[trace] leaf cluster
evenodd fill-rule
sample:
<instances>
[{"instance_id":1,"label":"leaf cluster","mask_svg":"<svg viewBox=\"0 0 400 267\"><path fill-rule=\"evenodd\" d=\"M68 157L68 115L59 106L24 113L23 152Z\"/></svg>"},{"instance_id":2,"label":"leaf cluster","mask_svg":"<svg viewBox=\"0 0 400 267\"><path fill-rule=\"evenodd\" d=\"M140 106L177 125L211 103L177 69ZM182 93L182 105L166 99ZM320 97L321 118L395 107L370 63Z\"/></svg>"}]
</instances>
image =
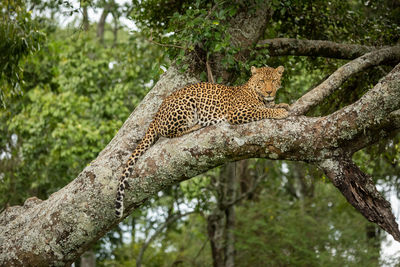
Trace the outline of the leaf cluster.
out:
<instances>
[{"instance_id":1,"label":"leaf cluster","mask_svg":"<svg viewBox=\"0 0 400 267\"><path fill-rule=\"evenodd\" d=\"M273 20L278 26L269 28L269 34L275 37L303 38L335 41L340 42L359 43L378 46L392 44L398 42L400 35L399 20L397 15L400 10L399 4L392 1L385 0L373 1L362 0L358 1L327 1L319 0L315 1L286 0L284 1L273 1L273 5L275 9Z\"/></svg>"},{"instance_id":2,"label":"leaf cluster","mask_svg":"<svg viewBox=\"0 0 400 267\"><path fill-rule=\"evenodd\" d=\"M187 69L189 65L185 62L186 56L190 53L195 54L195 59L200 65L205 66L206 61L213 55L218 54L223 55L220 64L227 68L231 68L237 61L234 56L239 51L231 41L231 36L228 30L233 17L239 9L243 7L240 3L219 0L215 1L198 1L192 1L182 2L180 6L172 10L161 5L152 6L153 1L145 1L135 18L139 20L142 31L148 35L151 41L168 48L166 52L171 60L175 60L178 65L182 66L182 72ZM162 22L156 25L149 20L147 11L153 12L154 8L161 14L168 13ZM201 78L205 81L205 72ZM150 27L146 24L144 22L150 23Z\"/></svg>"},{"instance_id":3,"label":"leaf cluster","mask_svg":"<svg viewBox=\"0 0 400 267\"><path fill-rule=\"evenodd\" d=\"M25 1L19 0L6 0L0 2L0 84L0 105L5 106L5 98L15 94L21 94L21 85L23 82L23 72L21 66L21 61L28 55L38 51L46 36L39 30L38 22L32 18L32 11L27 10Z\"/></svg>"}]
</instances>

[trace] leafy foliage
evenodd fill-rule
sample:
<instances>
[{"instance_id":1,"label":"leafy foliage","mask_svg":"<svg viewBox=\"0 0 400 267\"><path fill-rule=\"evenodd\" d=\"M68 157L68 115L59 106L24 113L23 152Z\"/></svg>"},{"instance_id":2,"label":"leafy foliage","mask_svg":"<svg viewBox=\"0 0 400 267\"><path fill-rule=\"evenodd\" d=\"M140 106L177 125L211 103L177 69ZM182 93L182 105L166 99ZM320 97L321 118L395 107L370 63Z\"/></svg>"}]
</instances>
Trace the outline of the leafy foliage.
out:
<instances>
[{"instance_id":1,"label":"leafy foliage","mask_svg":"<svg viewBox=\"0 0 400 267\"><path fill-rule=\"evenodd\" d=\"M322 1L324 0L312 1L289 0L285 1L272 1L276 10L273 20L277 25L270 28L269 33L277 37L293 37L293 33L300 38L327 40L333 41L355 43L360 43L379 46L396 43L400 39L398 14L400 7L395 3L387 0L371 1L362 0L360 1Z\"/></svg>"},{"instance_id":2,"label":"leafy foliage","mask_svg":"<svg viewBox=\"0 0 400 267\"><path fill-rule=\"evenodd\" d=\"M312 187L308 188L308 194L301 194L299 199L294 200L282 187L276 176L269 176L268 183L264 185L258 201L254 202L249 202L238 208L237 212L238 224L235 230L237 254L236 259L238 265L264 266L333 266L338 265L345 266L376 265L379 254L374 246L369 244L365 234L366 227L370 224L359 214L355 214L353 209L333 186L321 180L312 181ZM290 171L282 174L290 178L295 172L288 162ZM287 183L294 183L289 179Z\"/></svg>"},{"instance_id":3,"label":"leafy foliage","mask_svg":"<svg viewBox=\"0 0 400 267\"><path fill-rule=\"evenodd\" d=\"M5 97L8 97L13 94L21 94L21 83L23 83L23 71L21 67L21 61L28 55L39 50L40 46L44 39L44 34L38 30L39 26L37 21L32 18L32 11L26 10L25 1L17 0L5 0L0 3L0 82L0 104L4 106L5 104Z\"/></svg>"},{"instance_id":4,"label":"leafy foliage","mask_svg":"<svg viewBox=\"0 0 400 267\"><path fill-rule=\"evenodd\" d=\"M26 82L27 92L23 97L15 98L15 104L12 109L1 111L3 129L2 148L7 147L16 158L11 157L13 162L18 159L18 166L4 172L0 186L2 206L20 203L32 194L44 199L51 193L58 190L74 177L84 166L90 162L105 145L109 142L130 112L145 94L149 84L153 83L160 73L158 61L163 58L157 54L157 49L149 49L139 43L140 36L132 36L137 43L132 46L127 42L120 44L118 49L106 48L98 44L92 36L73 35L71 39L66 37L70 33L61 30L55 35L50 35L51 41L38 53L26 60L25 78L32 78ZM12 136L16 136L17 141L14 145L11 140ZM13 189L12 184L19 186Z\"/></svg>"}]
</instances>

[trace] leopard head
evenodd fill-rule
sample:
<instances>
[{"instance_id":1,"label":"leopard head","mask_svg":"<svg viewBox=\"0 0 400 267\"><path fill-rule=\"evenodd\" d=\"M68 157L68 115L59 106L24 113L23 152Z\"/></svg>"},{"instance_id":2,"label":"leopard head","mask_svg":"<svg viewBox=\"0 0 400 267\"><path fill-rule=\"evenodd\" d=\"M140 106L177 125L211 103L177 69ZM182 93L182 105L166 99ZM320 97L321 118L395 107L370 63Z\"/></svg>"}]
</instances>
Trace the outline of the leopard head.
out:
<instances>
[{"instance_id":1,"label":"leopard head","mask_svg":"<svg viewBox=\"0 0 400 267\"><path fill-rule=\"evenodd\" d=\"M283 65L276 68L268 67L257 68L252 65L251 70L252 75L247 84L250 88L256 92L261 99L263 101L267 103L273 102L276 96L276 92L281 86L281 79L284 69Z\"/></svg>"}]
</instances>

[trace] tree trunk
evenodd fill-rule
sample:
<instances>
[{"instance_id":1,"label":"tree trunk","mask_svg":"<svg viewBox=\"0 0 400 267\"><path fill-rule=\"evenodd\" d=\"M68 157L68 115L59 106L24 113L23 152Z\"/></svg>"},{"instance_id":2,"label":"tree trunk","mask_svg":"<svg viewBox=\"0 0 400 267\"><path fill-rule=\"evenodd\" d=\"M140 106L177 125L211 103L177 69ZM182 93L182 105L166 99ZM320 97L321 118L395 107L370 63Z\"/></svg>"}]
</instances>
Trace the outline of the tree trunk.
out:
<instances>
[{"instance_id":1,"label":"tree trunk","mask_svg":"<svg viewBox=\"0 0 400 267\"><path fill-rule=\"evenodd\" d=\"M243 175L247 176L247 181L250 176L247 174L248 170L247 160L243 160L238 162L225 164L221 169L219 179L214 181L213 187L216 192L217 203L211 214L207 219L208 224L207 228L212 252L214 266L222 266L231 267L235 266L235 237L234 232L236 220L235 215L235 206L239 201L252 195L257 185L257 179L253 179L252 184L247 184L247 190L242 192L240 191L244 188L239 188L243 181L242 176Z\"/></svg>"},{"instance_id":2,"label":"tree trunk","mask_svg":"<svg viewBox=\"0 0 400 267\"><path fill-rule=\"evenodd\" d=\"M103 10L98 23L97 30L97 37L99 38L99 42L102 43L104 42L104 36L106 20L109 13L109 5L106 5Z\"/></svg>"},{"instance_id":3,"label":"tree trunk","mask_svg":"<svg viewBox=\"0 0 400 267\"><path fill-rule=\"evenodd\" d=\"M113 14L113 20L114 24L113 29L113 47L117 44L118 36L118 31L119 27L118 22L118 18L116 14Z\"/></svg>"},{"instance_id":4,"label":"tree trunk","mask_svg":"<svg viewBox=\"0 0 400 267\"><path fill-rule=\"evenodd\" d=\"M233 163L228 163L225 172L226 172L224 181L226 184L226 193L225 197L222 201L225 207L226 224L225 225L225 263L225 267L235 267L235 240L234 236L235 222L235 205L229 203L233 203L236 201L237 197L239 178L236 171L236 162Z\"/></svg>"},{"instance_id":5,"label":"tree trunk","mask_svg":"<svg viewBox=\"0 0 400 267\"><path fill-rule=\"evenodd\" d=\"M211 251L213 262L213 267L220 267L224 266L225 256L224 238L225 232L224 233L225 227L225 215L223 211L217 208L212 211L212 212L207 218L207 227L208 235L210 242Z\"/></svg>"},{"instance_id":6,"label":"tree trunk","mask_svg":"<svg viewBox=\"0 0 400 267\"><path fill-rule=\"evenodd\" d=\"M89 29L89 23L88 10L87 5L84 5L82 8L83 19L82 20L83 29L84 31L88 31ZM81 2L81 7L82 5L82 0Z\"/></svg>"},{"instance_id":7,"label":"tree trunk","mask_svg":"<svg viewBox=\"0 0 400 267\"><path fill-rule=\"evenodd\" d=\"M214 267L221 267L225 266L234 267L234 256L235 252L234 241L234 233L233 233L235 222L235 216L234 205L229 204L236 200L238 180L236 176L236 163L228 163L221 168L219 179L214 180L214 187L216 191L216 196L217 202L215 207L207 219L208 224L207 228L211 247Z\"/></svg>"},{"instance_id":8,"label":"tree trunk","mask_svg":"<svg viewBox=\"0 0 400 267\"><path fill-rule=\"evenodd\" d=\"M81 255L80 260L81 258L80 267L95 267L96 265L96 256L93 250L89 250L87 251Z\"/></svg>"}]
</instances>

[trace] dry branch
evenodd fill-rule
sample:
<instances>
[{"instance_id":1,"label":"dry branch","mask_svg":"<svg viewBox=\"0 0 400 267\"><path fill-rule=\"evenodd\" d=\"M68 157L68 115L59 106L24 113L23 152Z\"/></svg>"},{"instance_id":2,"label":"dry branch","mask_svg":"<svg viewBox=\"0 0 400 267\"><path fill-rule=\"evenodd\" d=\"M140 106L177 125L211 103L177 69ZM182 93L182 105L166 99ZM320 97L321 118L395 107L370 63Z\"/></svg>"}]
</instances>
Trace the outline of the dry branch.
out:
<instances>
[{"instance_id":1,"label":"dry branch","mask_svg":"<svg viewBox=\"0 0 400 267\"><path fill-rule=\"evenodd\" d=\"M382 228L393 236L394 239L400 242L400 232L394 216L392 212L390 203L382 197L373 183L371 177L361 171L354 163L351 159L342 157L335 159L328 159L322 162L320 166L331 181L342 193L350 204L352 205L371 222L378 224Z\"/></svg>"}]
</instances>

